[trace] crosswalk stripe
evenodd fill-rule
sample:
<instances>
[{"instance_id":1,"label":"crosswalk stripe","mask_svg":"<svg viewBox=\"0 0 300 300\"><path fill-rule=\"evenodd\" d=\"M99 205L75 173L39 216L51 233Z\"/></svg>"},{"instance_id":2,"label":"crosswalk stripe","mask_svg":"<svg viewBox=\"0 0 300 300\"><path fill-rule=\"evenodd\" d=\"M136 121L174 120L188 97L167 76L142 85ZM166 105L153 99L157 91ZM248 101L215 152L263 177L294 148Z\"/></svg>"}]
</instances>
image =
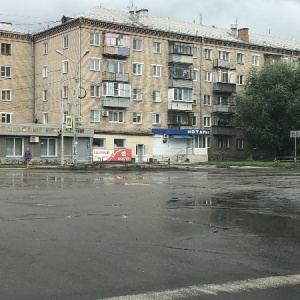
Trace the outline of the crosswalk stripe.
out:
<instances>
[{"instance_id":1,"label":"crosswalk stripe","mask_svg":"<svg viewBox=\"0 0 300 300\"><path fill-rule=\"evenodd\" d=\"M217 295L222 292L231 293L236 293L248 291L253 290L262 290L289 286L300 285L300 275L296 275L278 276L254 279L243 280L237 281L233 281L221 284L210 284L194 286L172 290L170 290L159 292L151 292L142 294L123 296L101 299L104 300L148 300L157 299L162 300L183 299L189 297L194 297L204 295Z\"/></svg>"}]
</instances>

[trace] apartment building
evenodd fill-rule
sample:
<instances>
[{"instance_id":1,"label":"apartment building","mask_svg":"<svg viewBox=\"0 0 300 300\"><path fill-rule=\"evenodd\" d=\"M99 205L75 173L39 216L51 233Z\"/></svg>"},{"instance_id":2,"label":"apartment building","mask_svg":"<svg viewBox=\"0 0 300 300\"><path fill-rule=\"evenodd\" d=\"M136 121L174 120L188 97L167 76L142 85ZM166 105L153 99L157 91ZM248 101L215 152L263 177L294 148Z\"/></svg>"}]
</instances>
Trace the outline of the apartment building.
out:
<instances>
[{"instance_id":1,"label":"apartment building","mask_svg":"<svg viewBox=\"0 0 300 300\"><path fill-rule=\"evenodd\" d=\"M241 159L245 157L242 133L234 129L235 95L243 89L250 68L259 68L267 61L272 63L283 59L298 68L299 60L299 42L254 34L246 28L238 29L237 24L232 24L227 30L213 27L150 16L147 9L136 10L132 8L127 12L114 11L99 7L78 16L62 18L61 24L33 35L25 35L12 30L12 26L9 33L0 27L1 51L9 44L11 49L18 48L16 52L1 55L1 63L2 121L0 157L5 161L19 157L24 150L11 152L9 144L18 137L18 129L23 135L19 141L23 150L28 142L34 151L34 157L37 161L64 162L89 162L93 160L133 160L143 162L155 159L160 160L169 158L173 161L204 161L210 159L228 158ZM5 76L11 66L11 76ZM6 119L5 114L13 114L11 118ZM8 99L10 91L15 96Z\"/></svg>"}]
</instances>

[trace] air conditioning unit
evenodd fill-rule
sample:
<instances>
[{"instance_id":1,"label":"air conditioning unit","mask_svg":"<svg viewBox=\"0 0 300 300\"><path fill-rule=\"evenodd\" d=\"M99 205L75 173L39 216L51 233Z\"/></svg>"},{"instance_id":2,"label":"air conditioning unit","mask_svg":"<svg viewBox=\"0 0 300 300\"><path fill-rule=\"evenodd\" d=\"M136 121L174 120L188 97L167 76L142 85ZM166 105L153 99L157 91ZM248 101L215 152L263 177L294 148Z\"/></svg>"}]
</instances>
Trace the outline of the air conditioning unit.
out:
<instances>
[{"instance_id":1,"label":"air conditioning unit","mask_svg":"<svg viewBox=\"0 0 300 300\"><path fill-rule=\"evenodd\" d=\"M163 134L163 139L168 139L169 137L169 135L167 134Z\"/></svg>"},{"instance_id":2,"label":"air conditioning unit","mask_svg":"<svg viewBox=\"0 0 300 300\"><path fill-rule=\"evenodd\" d=\"M39 137L37 136L30 136L30 142L33 143L38 143L39 141Z\"/></svg>"},{"instance_id":3,"label":"air conditioning unit","mask_svg":"<svg viewBox=\"0 0 300 300\"><path fill-rule=\"evenodd\" d=\"M103 117L108 117L109 116L109 112L107 111L103 111L102 114Z\"/></svg>"}]
</instances>

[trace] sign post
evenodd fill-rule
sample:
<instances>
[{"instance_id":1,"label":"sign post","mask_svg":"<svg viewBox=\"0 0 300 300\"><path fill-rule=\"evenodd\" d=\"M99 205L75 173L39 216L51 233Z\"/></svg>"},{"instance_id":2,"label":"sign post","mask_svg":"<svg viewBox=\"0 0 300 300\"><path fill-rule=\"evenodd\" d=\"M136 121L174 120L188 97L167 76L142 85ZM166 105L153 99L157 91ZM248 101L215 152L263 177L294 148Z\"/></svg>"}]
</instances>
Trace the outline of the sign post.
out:
<instances>
[{"instance_id":1,"label":"sign post","mask_svg":"<svg viewBox=\"0 0 300 300\"><path fill-rule=\"evenodd\" d=\"M297 147L296 139L300 137L300 131L290 131L290 137L293 138L294 138L294 162L297 163L297 150L296 145Z\"/></svg>"}]
</instances>

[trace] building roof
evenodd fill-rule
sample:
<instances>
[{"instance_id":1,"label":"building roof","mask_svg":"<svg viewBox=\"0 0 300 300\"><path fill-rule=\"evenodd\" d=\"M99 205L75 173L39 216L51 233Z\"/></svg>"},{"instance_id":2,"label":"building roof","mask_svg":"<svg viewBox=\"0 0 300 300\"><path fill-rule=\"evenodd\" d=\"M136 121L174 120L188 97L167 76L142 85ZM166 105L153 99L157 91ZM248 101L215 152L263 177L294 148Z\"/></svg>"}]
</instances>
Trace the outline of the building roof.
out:
<instances>
[{"instance_id":1,"label":"building roof","mask_svg":"<svg viewBox=\"0 0 300 300\"><path fill-rule=\"evenodd\" d=\"M23 32L13 27L11 23L5 22L0 22L0 32L15 33L20 34L24 33Z\"/></svg>"},{"instance_id":2,"label":"building roof","mask_svg":"<svg viewBox=\"0 0 300 300\"><path fill-rule=\"evenodd\" d=\"M117 24L145 28L152 30L157 30L166 32L183 34L187 35L203 37L215 39L263 46L293 50L300 50L300 41L266 35L262 35L253 33L249 29L249 42L245 42L231 34L231 28L228 29L218 28L214 26L207 26L205 25L180 21L169 18L150 16L147 9L144 9L136 11L132 10L127 12L107 9L101 7L97 7L91 10L73 17L81 17L93 20L116 23Z\"/></svg>"}]
</instances>

